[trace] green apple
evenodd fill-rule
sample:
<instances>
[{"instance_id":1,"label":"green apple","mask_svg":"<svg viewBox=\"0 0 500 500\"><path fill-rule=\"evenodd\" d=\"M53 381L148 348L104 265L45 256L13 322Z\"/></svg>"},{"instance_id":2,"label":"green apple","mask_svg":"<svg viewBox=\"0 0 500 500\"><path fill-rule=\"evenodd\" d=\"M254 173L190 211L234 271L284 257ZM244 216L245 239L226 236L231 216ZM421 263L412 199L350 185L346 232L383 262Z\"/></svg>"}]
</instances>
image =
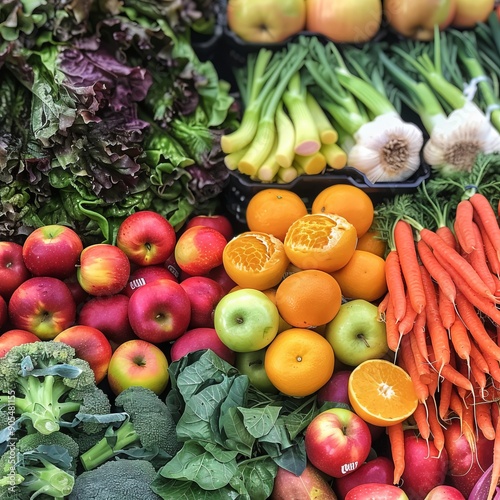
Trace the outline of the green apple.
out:
<instances>
[{"instance_id":1,"label":"green apple","mask_svg":"<svg viewBox=\"0 0 500 500\"><path fill-rule=\"evenodd\" d=\"M333 347L336 359L348 366L356 366L365 360L383 358L389 350L386 337L385 323L379 320L377 307L372 303L362 299L356 299L343 304L334 319L327 324L325 330L325 337Z\"/></svg>"},{"instance_id":2,"label":"green apple","mask_svg":"<svg viewBox=\"0 0 500 500\"><path fill-rule=\"evenodd\" d=\"M277 393L278 391L269 379L265 370L264 363L265 355L267 348L264 348L256 351L236 353L235 367L237 368L240 373L248 376L251 384L259 390L266 393Z\"/></svg>"},{"instance_id":3,"label":"green apple","mask_svg":"<svg viewBox=\"0 0 500 500\"><path fill-rule=\"evenodd\" d=\"M271 343L278 333L279 323L279 313L275 304L261 291L248 288L241 288L226 295L217 303L214 313L214 326L219 337L224 344L235 352L248 352L262 349Z\"/></svg>"}]
</instances>

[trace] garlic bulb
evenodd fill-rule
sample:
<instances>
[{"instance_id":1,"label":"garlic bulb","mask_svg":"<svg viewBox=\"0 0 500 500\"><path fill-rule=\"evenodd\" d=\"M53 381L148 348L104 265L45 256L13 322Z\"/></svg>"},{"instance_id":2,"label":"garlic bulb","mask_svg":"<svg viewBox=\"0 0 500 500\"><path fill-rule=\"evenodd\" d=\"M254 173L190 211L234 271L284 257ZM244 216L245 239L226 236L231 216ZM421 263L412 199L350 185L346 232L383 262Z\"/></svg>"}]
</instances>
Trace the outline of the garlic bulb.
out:
<instances>
[{"instance_id":1,"label":"garlic bulb","mask_svg":"<svg viewBox=\"0 0 500 500\"><path fill-rule=\"evenodd\" d=\"M445 173L456 171L470 171L474 164L477 154L481 152L486 154L500 151L500 134L492 125L484 113L472 102L467 102L462 108L452 111L446 120L439 122L433 129L431 135L424 148L424 159L428 164Z\"/></svg>"},{"instance_id":2,"label":"garlic bulb","mask_svg":"<svg viewBox=\"0 0 500 500\"><path fill-rule=\"evenodd\" d=\"M362 172L371 183L384 182L397 182L406 180L419 168L421 161L420 154L423 144L423 134L420 128L414 124L403 121L397 113L392 112L377 116L374 120L361 126L354 135L355 145L348 151L348 165Z\"/></svg>"}]
</instances>

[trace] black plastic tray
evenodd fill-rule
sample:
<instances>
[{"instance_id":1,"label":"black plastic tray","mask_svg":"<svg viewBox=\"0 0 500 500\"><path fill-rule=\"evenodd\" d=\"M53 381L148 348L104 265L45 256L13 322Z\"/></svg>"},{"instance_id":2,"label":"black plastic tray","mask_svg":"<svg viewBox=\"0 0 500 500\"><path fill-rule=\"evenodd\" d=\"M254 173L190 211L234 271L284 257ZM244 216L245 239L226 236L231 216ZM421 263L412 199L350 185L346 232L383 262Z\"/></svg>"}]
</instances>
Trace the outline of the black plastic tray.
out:
<instances>
[{"instance_id":1,"label":"black plastic tray","mask_svg":"<svg viewBox=\"0 0 500 500\"><path fill-rule=\"evenodd\" d=\"M369 182L364 174L351 167L345 167L340 170L314 175L303 175L298 177L290 183L267 183L252 181L249 176L240 173L236 171L230 171L228 182L223 192L223 197L227 211L240 223L246 223L246 208L251 197L258 192L270 188L274 188L290 190L299 195L304 201L309 210L314 199L322 190L331 185L338 184L348 184L358 187L365 191L375 203L396 194L411 193L431 175L431 168L426 164L422 164L419 168L411 177L404 181L391 183L387 182L374 183Z\"/></svg>"}]
</instances>

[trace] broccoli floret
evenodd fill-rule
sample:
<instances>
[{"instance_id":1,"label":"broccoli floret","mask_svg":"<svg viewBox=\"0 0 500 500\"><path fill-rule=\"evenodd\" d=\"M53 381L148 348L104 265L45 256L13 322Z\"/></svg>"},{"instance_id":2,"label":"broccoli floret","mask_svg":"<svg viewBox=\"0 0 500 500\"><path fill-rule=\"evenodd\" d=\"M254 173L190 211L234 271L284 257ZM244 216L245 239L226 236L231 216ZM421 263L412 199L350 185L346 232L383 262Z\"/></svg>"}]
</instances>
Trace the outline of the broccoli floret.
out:
<instances>
[{"instance_id":1,"label":"broccoli floret","mask_svg":"<svg viewBox=\"0 0 500 500\"><path fill-rule=\"evenodd\" d=\"M95 410L104 414L109 413L110 404L96 403L102 396L97 394L94 374L87 361L75 357L75 348L61 342L45 341L25 344L13 347L4 357L0 358L0 405L15 405L15 415L22 416L25 428L31 426L40 433L47 434L58 431L69 414L76 415L79 411L90 413L90 408L95 405ZM95 401L87 403L80 398L71 397L85 393L91 394Z\"/></svg>"},{"instance_id":2,"label":"broccoli floret","mask_svg":"<svg viewBox=\"0 0 500 500\"><path fill-rule=\"evenodd\" d=\"M105 437L90 449L81 455L80 459L83 466L86 470L91 470L108 460L120 454L121 450L140 449L147 451L150 459L160 455L166 458L172 458L180 448L176 435L176 427L175 422L166 404L152 391L143 387L133 386L120 393L115 400L115 404L127 414L129 418L116 429L111 432L107 432Z\"/></svg>"},{"instance_id":3,"label":"broccoli floret","mask_svg":"<svg viewBox=\"0 0 500 500\"><path fill-rule=\"evenodd\" d=\"M48 435L37 433L25 435L15 443L15 448L9 448L0 459L0 499L5 498L24 500L42 496L46 498L63 499L71 493L75 481L74 474L79 453L79 448L76 442L69 436L60 432L55 432Z\"/></svg>"},{"instance_id":4,"label":"broccoli floret","mask_svg":"<svg viewBox=\"0 0 500 500\"><path fill-rule=\"evenodd\" d=\"M159 496L151 490L151 484L156 476L156 472L152 464L145 460L113 460L102 465L93 470L84 472L76 478L73 490L67 500L161 500Z\"/></svg>"}]
</instances>

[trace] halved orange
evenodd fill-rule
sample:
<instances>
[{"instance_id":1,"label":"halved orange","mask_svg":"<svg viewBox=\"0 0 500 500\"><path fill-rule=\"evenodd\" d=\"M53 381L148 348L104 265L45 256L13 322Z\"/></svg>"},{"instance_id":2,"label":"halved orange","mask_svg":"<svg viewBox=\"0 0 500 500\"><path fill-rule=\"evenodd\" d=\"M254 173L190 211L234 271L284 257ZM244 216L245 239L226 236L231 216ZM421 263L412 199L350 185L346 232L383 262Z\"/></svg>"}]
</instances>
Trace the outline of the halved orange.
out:
<instances>
[{"instance_id":1,"label":"halved orange","mask_svg":"<svg viewBox=\"0 0 500 500\"><path fill-rule=\"evenodd\" d=\"M392 362L381 359L371 359L361 363L351 372L348 383L348 392L350 403L357 415L367 422L379 426L389 426L402 422L412 415L416 408L418 401L412 381L408 373L402 368Z\"/></svg>"},{"instance_id":2,"label":"halved orange","mask_svg":"<svg viewBox=\"0 0 500 500\"><path fill-rule=\"evenodd\" d=\"M225 271L236 284L243 288L253 288L261 291L276 286L281 280L289 264L289 260L286 255L283 244L278 238L264 232L248 231L236 236L226 244L223 253L223 263Z\"/></svg>"},{"instance_id":3,"label":"halved orange","mask_svg":"<svg viewBox=\"0 0 500 500\"><path fill-rule=\"evenodd\" d=\"M334 214L318 213L304 215L292 223L287 232L284 242L285 252L292 264L302 269L315 269L327 272L333 272L347 264L356 249L357 237L356 228L343 217Z\"/></svg>"}]
</instances>

